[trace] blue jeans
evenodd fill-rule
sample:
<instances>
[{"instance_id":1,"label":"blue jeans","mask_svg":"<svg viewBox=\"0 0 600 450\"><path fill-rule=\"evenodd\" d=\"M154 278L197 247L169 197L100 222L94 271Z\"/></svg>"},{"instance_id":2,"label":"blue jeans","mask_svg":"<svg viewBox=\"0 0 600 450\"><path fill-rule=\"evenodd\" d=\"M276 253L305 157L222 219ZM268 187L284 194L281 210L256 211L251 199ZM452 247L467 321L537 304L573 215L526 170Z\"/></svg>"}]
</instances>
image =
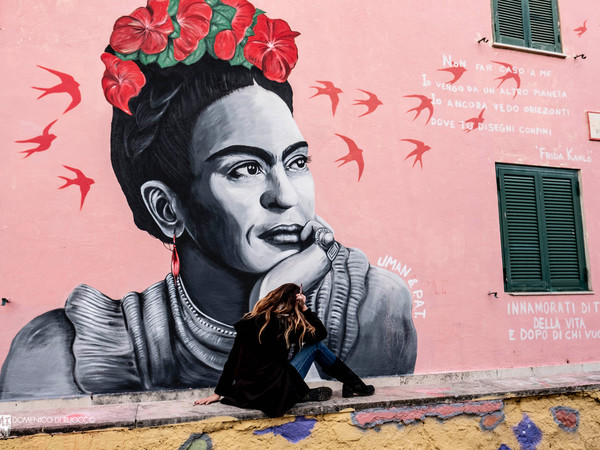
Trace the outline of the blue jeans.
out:
<instances>
[{"instance_id":1,"label":"blue jeans","mask_svg":"<svg viewBox=\"0 0 600 450\"><path fill-rule=\"evenodd\" d=\"M335 363L336 357L331 351L323 342L320 342L315 344L311 344L303 347L294 357L290 362L290 363L298 372L304 378L308 372L313 362L315 361L322 367L329 367Z\"/></svg>"}]
</instances>

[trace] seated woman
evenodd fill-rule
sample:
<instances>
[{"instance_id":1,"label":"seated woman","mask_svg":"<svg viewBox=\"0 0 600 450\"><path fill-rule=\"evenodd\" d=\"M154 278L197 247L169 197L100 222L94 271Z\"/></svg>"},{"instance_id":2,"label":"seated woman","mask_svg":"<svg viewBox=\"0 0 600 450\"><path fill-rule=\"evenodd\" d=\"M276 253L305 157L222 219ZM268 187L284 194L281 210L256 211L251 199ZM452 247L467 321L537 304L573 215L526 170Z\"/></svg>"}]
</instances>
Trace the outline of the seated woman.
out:
<instances>
[{"instance_id":1,"label":"seated woman","mask_svg":"<svg viewBox=\"0 0 600 450\"><path fill-rule=\"evenodd\" d=\"M131 292L116 301L89 286L78 285L68 298L64 309L53 310L32 320L16 335L0 375L0 399L27 398L95 393L215 386L236 337L233 325L270 291L284 283L305 283L307 302L328 329L327 346L362 376L408 374L414 371L417 341L411 315L411 293L401 278L371 265L363 253L336 243L331 229L315 212L313 179L309 167L308 147L292 115L292 90L286 79L296 62L295 34L283 20L272 20L245 0L210 1L211 7L202 0L170 1L149 0L148 5L117 21L108 49L101 57L107 67L102 82L106 98L114 106L111 135L111 162L138 227L165 243L173 244L172 273L142 292ZM136 25L144 14L154 17L155 30ZM173 24L193 11L194 18L175 28Z\"/></svg>"},{"instance_id":2,"label":"seated woman","mask_svg":"<svg viewBox=\"0 0 600 450\"><path fill-rule=\"evenodd\" d=\"M245 408L261 409L269 417L278 417L298 402L328 400L332 393L330 388L324 387L309 389L303 380L314 360L327 373L344 383L342 393L344 397L373 395L374 387L368 386L322 343L327 334L325 327L315 314L305 304L306 298L299 287L294 284L284 284L256 303L253 310L245 315L235 326L237 334L233 347L213 395L196 401L196 405L209 404L219 400L223 403Z\"/></svg>"}]
</instances>

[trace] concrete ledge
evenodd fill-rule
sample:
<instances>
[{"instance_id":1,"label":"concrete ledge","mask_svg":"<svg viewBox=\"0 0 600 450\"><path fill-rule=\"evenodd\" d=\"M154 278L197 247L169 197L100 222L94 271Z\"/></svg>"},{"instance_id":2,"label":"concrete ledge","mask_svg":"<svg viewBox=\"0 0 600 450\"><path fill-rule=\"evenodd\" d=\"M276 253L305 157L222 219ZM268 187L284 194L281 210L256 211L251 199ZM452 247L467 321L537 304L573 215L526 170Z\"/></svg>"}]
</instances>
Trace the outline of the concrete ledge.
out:
<instances>
[{"instance_id":1,"label":"concrete ledge","mask_svg":"<svg viewBox=\"0 0 600 450\"><path fill-rule=\"evenodd\" d=\"M349 408L354 410L419 405L445 402L449 403L486 397L506 398L540 396L600 390L600 363L575 365L434 374L369 379L368 382L376 386L376 392L374 396L345 399L341 397L341 384L331 381L310 382L311 387L327 385L334 389L334 396L328 402L299 404L287 413L293 416L335 413ZM64 432L119 427L137 428L197 421L220 417L222 422L265 418L264 414L255 410L246 410L220 404L204 406L193 406L193 400L211 394L213 389L182 390L119 394L106 394L56 399L11 401L0 402L0 415L11 415L11 436L44 433Z\"/></svg>"}]
</instances>

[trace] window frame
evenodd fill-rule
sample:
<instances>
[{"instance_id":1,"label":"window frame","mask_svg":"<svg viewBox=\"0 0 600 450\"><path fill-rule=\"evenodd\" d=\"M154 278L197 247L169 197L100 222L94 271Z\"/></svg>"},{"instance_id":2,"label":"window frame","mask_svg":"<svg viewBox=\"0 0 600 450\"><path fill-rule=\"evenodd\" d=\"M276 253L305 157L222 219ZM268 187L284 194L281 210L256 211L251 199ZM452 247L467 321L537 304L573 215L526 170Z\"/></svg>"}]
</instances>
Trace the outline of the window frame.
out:
<instances>
[{"instance_id":1,"label":"window frame","mask_svg":"<svg viewBox=\"0 0 600 450\"><path fill-rule=\"evenodd\" d=\"M492 12L492 26L494 46L502 47L545 54L553 56L565 56L562 52L562 40L560 30L560 17L559 13L558 0L546 0L551 3L552 13L552 33L554 37L554 43L552 44L532 40L532 27L531 18L536 15L530 13L530 1L544 1L542 0L491 0ZM522 24L522 38L513 37L501 34L500 27L500 21L499 2L504 2L512 1L516 3L520 3Z\"/></svg>"},{"instance_id":2,"label":"window frame","mask_svg":"<svg viewBox=\"0 0 600 450\"><path fill-rule=\"evenodd\" d=\"M583 209L581 200L580 177L580 171L576 169L543 167L500 163L496 163L496 174L503 270L504 290L508 293L520 293L589 292L590 288L588 275L589 267L587 257ZM509 226L507 222L507 196L505 175L528 177L534 178L535 196L535 210L539 249L540 279L533 278L513 277L513 271L524 267L524 263L511 263L511 249L520 244L513 239L512 244L509 235ZM550 257L548 247L548 227L554 227L545 223L553 212L546 212L544 178L569 180L573 215L575 242L575 250L577 255L578 279L572 278L565 281L559 278L553 279L550 273L550 266L561 262L559 257ZM512 227L512 233L520 229ZM526 213L533 214L533 208Z\"/></svg>"}]
</instances>

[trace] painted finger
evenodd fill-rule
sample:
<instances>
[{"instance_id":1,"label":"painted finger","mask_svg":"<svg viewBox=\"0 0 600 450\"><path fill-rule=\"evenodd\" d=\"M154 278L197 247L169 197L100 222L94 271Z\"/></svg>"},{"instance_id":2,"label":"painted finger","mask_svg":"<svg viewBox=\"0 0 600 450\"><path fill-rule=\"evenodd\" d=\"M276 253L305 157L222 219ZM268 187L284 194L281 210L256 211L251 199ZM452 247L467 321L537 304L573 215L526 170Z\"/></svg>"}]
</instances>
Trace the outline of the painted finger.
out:
<instances>
[{"instance_id":1,"label":"painted finger","mask_svg":"<svg viewBox=\"0 0 600 450\"><path fill-rule=\"evenodd\" d=\"M302 230L300 236L301 241L305 241L310 238L309 237L313 236L316 231L320 228L323 228L322 224L314 220L309 220Z\"/></svg>"},{"instance_id":2,"label":"painted finger","mask_svg":"<svg viewBox=\"0 0 600 450\"><path fill-rule=\"evenodd\" d=\"M334 235L335 233L335 231L333 227L329 224L321 217L319 215L315 215L315 220L320 223L325 227L329 229Z\"/></svg>"}]
</instances>

